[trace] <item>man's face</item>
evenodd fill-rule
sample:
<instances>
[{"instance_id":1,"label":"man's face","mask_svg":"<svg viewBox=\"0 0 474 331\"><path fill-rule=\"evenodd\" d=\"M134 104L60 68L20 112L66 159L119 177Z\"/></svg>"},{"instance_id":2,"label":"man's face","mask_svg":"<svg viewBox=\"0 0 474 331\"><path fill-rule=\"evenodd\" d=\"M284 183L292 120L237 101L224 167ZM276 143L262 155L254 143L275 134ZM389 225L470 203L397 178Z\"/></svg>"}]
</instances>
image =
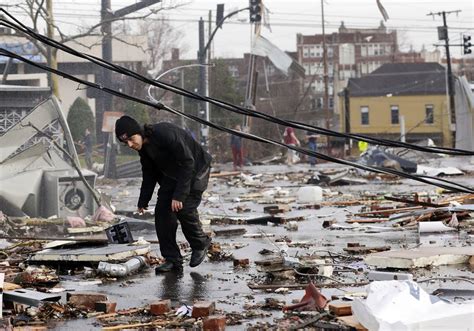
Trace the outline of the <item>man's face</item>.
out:
<instances>
[{"instance_id":1,"label":"man's face","mask_svg":"<svg viewBox=\"0 0 474 331\"><path fill-rule=\"evenodd\" d=\"M133 135L125 141L124 142L128 147L134 150L139 151L140 151L143 145L143 138L140 134L136 134L134 135Z\"/></svg>"}]
</instances>

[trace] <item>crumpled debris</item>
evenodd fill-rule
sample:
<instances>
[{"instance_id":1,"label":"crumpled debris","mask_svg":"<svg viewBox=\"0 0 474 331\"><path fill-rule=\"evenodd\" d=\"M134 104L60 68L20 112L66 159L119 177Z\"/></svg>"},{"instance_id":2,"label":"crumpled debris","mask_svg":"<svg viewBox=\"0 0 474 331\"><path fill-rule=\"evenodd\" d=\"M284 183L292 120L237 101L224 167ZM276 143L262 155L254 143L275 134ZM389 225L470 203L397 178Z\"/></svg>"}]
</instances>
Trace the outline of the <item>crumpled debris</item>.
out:
<instances>
[{"instance_id":1,"label":"crumpled debris","mask_svg":"<svg viewBox=\"0 0 474 331\"><path fill-rule=\"evenodd\" d=\"M312 282L307 285L305 289L305 294L299 303L283 307L283 311L295 310L300 311L312 311L316 310L318 311L324 309L328 301L326 297L320 293Z\"/></svg>"},{"instance_id":2,"label":"crumpled debris","mask_svg":"<svg viewBox=\"0 0 474 331\"><path fill-rule=\"evenodd\" d=\"M457 216L458 215L454 212L452 215L451 219L448 224L449 227L455 228L459 227L459 222Z\"/></svg>"},{"instance_id":3,"label":"crumpled debris","mask_svg":"<svg viewBox=\"0 0 474 331\"><path fill-rule=\"evenodd\" d=\"M192 315L192 310L193 308L185 304L184 304L179 308L178 308L175 314L176 316L183 317L191 317Z\"/></svg>"},{"instance_id":4,"label":"crumpled debris","mask_svg":"<svg viewBox=\"0 0 474 331\"><path fill-rule=\"evenodd\" d=\"M67 221L70 227L75 228L86 227L86 223L85 220L80 217L72 216L67 216Z\"/></svg>"},{"instance_id":5,"label":"crumpled debris","mask_svg":"<svg viewBox=\"0 0 474 331\"><path fill-rule=\"evenodd\" d=\"M104 206L100 206L96 211L93 216L92 219L95 221L101 221L110 222L114 220L115 216L113 213Z\"/></svg>"},{"instance_id":6,"label":"crumpled debris","mask_svg":"<svg viewBox=\"0 0 474 331\"><path fill-rule=\"evenodd\" d=\"M210 261L218 261L233 260L233 254L230 252L223 251L219 243L213 242L209 248L207 254L208 256Z\"/></svg>"}]
</instances>

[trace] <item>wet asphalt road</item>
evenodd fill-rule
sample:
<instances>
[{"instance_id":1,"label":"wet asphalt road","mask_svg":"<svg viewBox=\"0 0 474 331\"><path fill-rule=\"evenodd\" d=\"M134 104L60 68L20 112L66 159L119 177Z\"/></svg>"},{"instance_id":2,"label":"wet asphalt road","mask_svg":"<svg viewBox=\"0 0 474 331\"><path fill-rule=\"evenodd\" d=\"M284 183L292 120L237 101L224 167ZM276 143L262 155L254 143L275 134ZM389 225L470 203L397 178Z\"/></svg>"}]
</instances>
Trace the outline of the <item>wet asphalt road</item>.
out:
<instances>
[{"instance_id":1,"label":"wet asphalt road","mask_svg":"<svg viewBox=\"0 0 474 331\"><path fill-rule=\"evenodd\" d=\"M237 225L211 226L212 229L245 228L249 234L263 232L276 235L272 238L243 238L242 236L225 238L218 237L213 240L222 244L225 250L230 250L236 258L250 258L251 266L247 269L234 269L232 261L216 262L206 261L195 269L186 265L182 276L174 274L155 275L154 269L148 269L124 279L102 285L80 285L74 282L68 282L61 285L66 288L73 288L79 291L94 291L106 293L111 301L117 301L117 309L122 309L145 306L154 300L171 299L173 307L185 304L192 305L193 301L202 299L216 302L216 308L225 312L242 312L246 303L253 304L263 302L265 298L272 297L289 303L294 299L300 299L304 293L301 289L284 294L267 293L263 291L251 291L246 284L255 278L264 276L252 262L267 258L257 253L263 248L276 250L275 239L287 236L294 242L311 243L311 248L292 247L288 249L288 256L306 255L318 250L329 250L341 252L348 242L357 242L370 246L413 247L421 241L416 231L406 231L371 233L343 230L328 230L322 228L322 221L329 219L336 219L338 223L344 223L349 213L359 211L360 206L343 208L325 207L318 210L293 210L285 215L290 216L304 216L305 220L298 223L299 227L298 231L288 231L283 226ZM204 200L200 208L201 217L204 221L209 215L234 216L243 216L230 209L238 205L244 205L252 210L248 216L263 216L263 205L252 202L233 202L232 199L249 191L246 187L229 187L224 180L211 181L208 193L212 196L220 198L211 202ZM331 191L336 191L356 197L362 192L435 192L437 188L403 179L400 184L393 185L382 182L353 186L331 187ZM125 179L111 185L102 185L101 190L114 196L113 203L118 210L134 210L139 192L140 179ZM414 276L420 279L437 275L472 275L473 270L466 266L448 266L424 270L417 270ZM280 174L286 171L300 171L309 172L315 170L305 165L290 167L282 166L257 166L244 169L253 173ZM67 321L56 325L56 329L80 330L97 329L94 318L84 320ZM425 245L434 240L434 245L444 245L464 243L473 239L455 235L432 238L422 238L421 242ZM431 290L441 287L460 287L467 289L474 289L474 285L466 283L447 283L438 281L431 283L422 283L425 289ZM277 185L289 190L292 196L296 190L295 183L285 180L263 184L269 188ZM245 321L243 325L247 323L254 324L258 321L271 321L282 316L280 311L268 311L272 316ZM134 232L134 237L156 238L153 227L148 225L147 230ZM474 177L471 175L451 178L474 187ZM343 281L351 282L361 277L351 273L338 278ZM322 293L328 297L334 294L342 294L341 289L323 289ZM318 165L316 169L334 168L333 164ZM357 288L343 288L344 291L363 291L363 287ZM178 228L178 241L185 241L181 232ZM236 243L245 247L237 249L229 248ZM159 246L152 245L153 250L159 255ZM228 327L228 330L244 328L241 326ZM231 170L228 166L223 169Z\"/></svg>"}]
</instances>

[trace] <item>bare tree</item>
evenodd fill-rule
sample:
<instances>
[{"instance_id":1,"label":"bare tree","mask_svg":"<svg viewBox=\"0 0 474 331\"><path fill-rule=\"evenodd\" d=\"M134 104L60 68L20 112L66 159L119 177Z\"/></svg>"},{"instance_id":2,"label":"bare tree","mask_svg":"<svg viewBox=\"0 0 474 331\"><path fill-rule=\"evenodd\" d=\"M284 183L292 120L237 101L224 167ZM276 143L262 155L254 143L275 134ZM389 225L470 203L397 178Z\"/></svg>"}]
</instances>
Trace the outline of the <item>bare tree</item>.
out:
<instances>
[{"instance_id":1,"label":"bare tree","mask_svg":"<svg viewBox=\"0 0 474 331\"><path fill-rule=\"evenodd\" d=\"M157 70L161 65L162 61L169 53L172 48L178 48L183 52L185 50L181 42L185 34L180 30L175 29L165 18L153 19L148 18L140 26L142 34L147 36L148 45L147 50L148 57L147 68L150 70Z\"/></svg>"},{"instance_id":2,"label":"bare tree","mask_svg":"<svg viewBox=\"0 0 474 331\"><path fill-rule=\"evenodd\" d=\"M165 10L174 9L181 5L172 3L166 7L162 5L158 8L148 8L144 14L124 17L113 17L104 19L97 23L87 27L80 27L77 32L73 34L68 34L64 32L60 25L55 23L54 18L52 4L52 0L19 0L18 2L7 6L10 8L16 9L24 13L27 18L24 22L32 28L36 33L40 33L45 25L48 29L48 36L57 38L62 44L73 41L78 44L84 47L90 48L96 45L85 45L81 43L81 38L92 35L104 35L100 28L105 24L121 21L138 21L143 20ZM57 48L48 49L48 47L29 35L24 35L36 48L39 53L48 59L49 64L52 68L57 69ZM58 96L57 87L57 83L53 79L52 84L53 93ZM118 36L121 35L112 33L112 38L126 42ZM97 43L101 43L99 39Z\"/></svg>"}]
</instances>

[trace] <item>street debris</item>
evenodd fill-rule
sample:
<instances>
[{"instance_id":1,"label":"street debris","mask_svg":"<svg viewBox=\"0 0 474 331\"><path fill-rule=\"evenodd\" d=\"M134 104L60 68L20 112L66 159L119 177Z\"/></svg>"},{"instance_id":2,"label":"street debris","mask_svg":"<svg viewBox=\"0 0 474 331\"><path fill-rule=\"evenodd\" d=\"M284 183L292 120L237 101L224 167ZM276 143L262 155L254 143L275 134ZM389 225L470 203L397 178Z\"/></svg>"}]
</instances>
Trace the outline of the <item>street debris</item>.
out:
<instances>
[{"instance_id":1,"label":"street debris","mask_svg":"<svg viewBox=\"0 0 474 331\"><path fill-rule=\"evenodd\" d=\"M366 300L355 299L352 308L355 317L369 330L449 330L464 330L468 329L472 326L473 320L474 301L459 304L447 302L427 293L416 283L412 281L387 281L383 282L373 282L368 287L368 295Z\"/></svg>"},{"instance_id":2,"label":"street debris","mask_svg":"<svg viewBox=\"0 0 474 331\"><path fill-rule=\"evenodd\" d=\"M47 327L54 321L64 323L82 318L105 330L148 328L187 328L222 330L227 326L244 326L249 329L274 328L286 329L313 328L371 330L401 326L432 325L438 320L427 313L424 321L418 321L402 308L397 321L387 317L379 291L396 300L409 297L404 286L424 293L415 304L430 311L424 296L439 297L458 304L443 303L444 314L438 314L440 325L454 321L454 326L469 322L463 313L474 298L473 279L469 276L474 260L471 237L474 232L474 195L438 191L408 191L367 190L365 182L360 189L340 190L338 185L349 185L342 178L358 179L365 175L345 169L331 170L321 170L317 184L315 174L305 171L268 173L220 172L211 177L212 190L203 200L202 222L206 232L213 237L203 268L205 275L192 272L188 275L155 276L151 267L161 262L151 213L140 215L122 208L114 213L101 207L92 215L47 218L1 215L1 238L7 238L0 247L0 275L4 274L3 293L3 326L16 325ZM125 300L103 288L104 284L126 291L136 287L144 300ZM140 290L140 283L151 277L164 282L158 291ZM191 297L175 296L173 290L189 282L192 286ZM375 179L362 178L367 182L379 181L385 185L401 185L390 178L379 177ZM180 240L180 247L186 260L191 252L189 245ZM216 299L214 291L226 293L225 299ZM280 186L271 186L276 179ZM451 307L459 308L455 315ZM238 286L239 290L232 290L232 285Z\"/></svg>"}]
</instances>

